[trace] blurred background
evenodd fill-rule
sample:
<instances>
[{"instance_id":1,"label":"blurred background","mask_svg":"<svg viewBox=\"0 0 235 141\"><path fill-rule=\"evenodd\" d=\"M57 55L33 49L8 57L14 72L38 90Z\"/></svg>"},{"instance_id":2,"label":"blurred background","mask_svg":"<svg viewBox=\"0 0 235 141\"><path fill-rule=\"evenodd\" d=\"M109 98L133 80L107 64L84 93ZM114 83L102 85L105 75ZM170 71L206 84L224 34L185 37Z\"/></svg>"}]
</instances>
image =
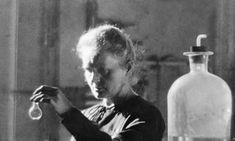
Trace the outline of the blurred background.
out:
<instances>
[{"instance_id":1,"label":"blurred background","mask_svg":"<svg viewBox=\"0 0 235 141\"><path fill-rule=\"evenodd\" d=\"M145 50L143 60L145 65L148 65L145 70L146 74L144 83L145 89L142 96L159 108L163 115L167 124L167 93L172 83L179 77L189 71L188 58L182 55L182 53L189 50L189 47L195 45L197 35L203 33L207 34L208 38L201 43L215 54L210 57L209 66L209 71L224 79L228 84L232 90L234 102L235 82L235 0L0 0L0 94L0 141L67 141L70 135L60 124L60 120L50 106L46 105L41 105L43 112L42 120L36 121L31 120L28 116L28 110L31 105L29 99L34 89L43 84L51 85L61 87L71 101L80 109L90 106L96 103L90 94L88 87L84 84L83 72L80 67L81 63L77 58L74 49L80 35L87 29L96 25L104 23L110 23L126 30L130 35L136 46ZM231 135L235 138L235 121L233 117ZM167 129L164 136L167 137ZM233 106L233 114L235 107Z\"/></svg>"}]
</instances>

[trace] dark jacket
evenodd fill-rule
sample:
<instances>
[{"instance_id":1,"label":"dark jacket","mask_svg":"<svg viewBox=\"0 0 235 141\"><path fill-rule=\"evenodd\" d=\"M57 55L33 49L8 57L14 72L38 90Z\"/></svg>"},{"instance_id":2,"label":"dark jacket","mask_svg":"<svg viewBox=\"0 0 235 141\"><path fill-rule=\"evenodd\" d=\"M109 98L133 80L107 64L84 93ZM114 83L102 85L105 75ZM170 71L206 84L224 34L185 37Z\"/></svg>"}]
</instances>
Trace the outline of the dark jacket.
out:
<instances>
[{"instance_id":1,"label":"dark jacket","mask_svg":"<svg viewBox=\"0 0 235 141\"><path fill-rule=\"evenodd\" d=\"M165 127L164 121L159 110L148 102L143 99L139 96L133 96L121 104L109 107L108 108L100 104L96 105L81 112L75 108L72 108L67 112L61 115L62 119L62 123L74 137L78 141L161 141Z\"/></svg>"}]
</instances>

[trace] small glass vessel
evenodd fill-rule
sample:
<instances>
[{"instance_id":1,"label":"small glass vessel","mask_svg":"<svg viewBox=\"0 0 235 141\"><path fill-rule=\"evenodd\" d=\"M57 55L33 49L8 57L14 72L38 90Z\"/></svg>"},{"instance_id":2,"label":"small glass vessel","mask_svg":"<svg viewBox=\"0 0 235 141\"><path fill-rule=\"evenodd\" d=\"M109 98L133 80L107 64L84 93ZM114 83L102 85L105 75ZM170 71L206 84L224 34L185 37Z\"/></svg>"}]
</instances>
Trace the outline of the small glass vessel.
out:
<instances>
[{"instance_id":1,"label":"small glass vessel","mask_svg":"<svg viewBox=\"0 0 235 141\"><path fill-rule=\"evenodd\" d=\"M32 120L39 120L42 116L42 111L39 106L39 103L35 102L32 102L32 104L28 112L29 116Z\"/></svg>"},{"instance_id":2,"label":"small glass vessel","mask_svg":"<svg viewBox=\"0 0 235 141\"><path fill-rule=\"evenodd\" d=\"M191 52L186 52L183 54L189 57L190 68L190 72L184 75L179 78L174 82L169 90L168 95L168 141L229 141L230 135L231 122L232 108L232 97L230 89L225 81L219 77L209 72L207 66L208 60L208 56L213 54L214 52L206 51L205 47L200 45L201 38L205 38L207 36L203 34L198 36L197 41L197 46L191 47Z\"/></svg>"}]
</instances>

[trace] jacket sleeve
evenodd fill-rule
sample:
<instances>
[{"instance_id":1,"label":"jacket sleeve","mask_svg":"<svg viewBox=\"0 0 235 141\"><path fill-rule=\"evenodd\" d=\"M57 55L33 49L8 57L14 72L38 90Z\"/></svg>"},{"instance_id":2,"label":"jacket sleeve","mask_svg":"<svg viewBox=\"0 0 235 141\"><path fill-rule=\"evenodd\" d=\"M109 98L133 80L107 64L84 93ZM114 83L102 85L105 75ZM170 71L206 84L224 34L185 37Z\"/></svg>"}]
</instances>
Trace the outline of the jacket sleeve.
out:
<instances>
[{"instance_id":1,"label":"jacket sleeve","mask_svg":"<svg viewBox=\"0 0 235 141\"><path fill-rule=\"evenodd\" d=\"M106 133L99 130L98 126L87 119L80 111L75 108L71 108L69 111L61 115L62 119L62 123L74 137L77 141L147 141L145 140L152 141L159 141L161 140L164 129L165 128L159 128L160 123L155 123L155 119L154 121L144 121L139 122L131 119L129 120L133 122L129 122L125 128L118 134L112 137Z\"/></svg>"},{"instance_id":2,"label":"jacket sleeve","mask_svg":"<svg viewBox=\"0 0 235 141\"><path fill-rule=\"evenodd\" d=\"M70 110L65 113L61 114L60 116L62 119L62 123L67 129L74 137L77 141L112 141L111 136L110 136L106 133L99 130L98 126L93 123L86 118L80 111L75 108L71 108Z\"/></svg>"},{"instance_id":3,"label":"jacket sleeve","mask_svg":"<svg viewBox=\"0 0 235 141\"><path fill-rule=\"evenodd\" d=\"M162 117L157 117L153 115L152 116L152 117L141 119L134 117L130 118L128 123L125 127L117 136L113 137L113 140L116 141L161 141L163 136L163 134L165 127L164 121Z\"/></svg>"}]
</instances>

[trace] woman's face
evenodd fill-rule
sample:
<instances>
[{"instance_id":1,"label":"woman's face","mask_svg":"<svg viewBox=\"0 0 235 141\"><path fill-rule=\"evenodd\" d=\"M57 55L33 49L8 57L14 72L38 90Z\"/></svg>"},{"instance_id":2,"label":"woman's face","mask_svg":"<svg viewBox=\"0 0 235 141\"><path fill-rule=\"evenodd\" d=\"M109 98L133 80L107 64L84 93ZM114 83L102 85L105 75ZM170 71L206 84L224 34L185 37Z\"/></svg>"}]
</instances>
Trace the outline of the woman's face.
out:
<instances>
[{"instance_id":1,"label":"woman's face","mask_svg":"<svg viewBox=\"0 0 235 141\"><path fill-rule=\"evenodd\" d=\"M127 80L127 74L126 76L127 70L119 65L120 59L116 57L109 53L103 53L97 57L93 58L86 66L84 69L85 73L85 78L93 94L96 98L107 98L111 99L121 93L122 93L123 87L126 84Z\"/></svg>"}]
</instances>

